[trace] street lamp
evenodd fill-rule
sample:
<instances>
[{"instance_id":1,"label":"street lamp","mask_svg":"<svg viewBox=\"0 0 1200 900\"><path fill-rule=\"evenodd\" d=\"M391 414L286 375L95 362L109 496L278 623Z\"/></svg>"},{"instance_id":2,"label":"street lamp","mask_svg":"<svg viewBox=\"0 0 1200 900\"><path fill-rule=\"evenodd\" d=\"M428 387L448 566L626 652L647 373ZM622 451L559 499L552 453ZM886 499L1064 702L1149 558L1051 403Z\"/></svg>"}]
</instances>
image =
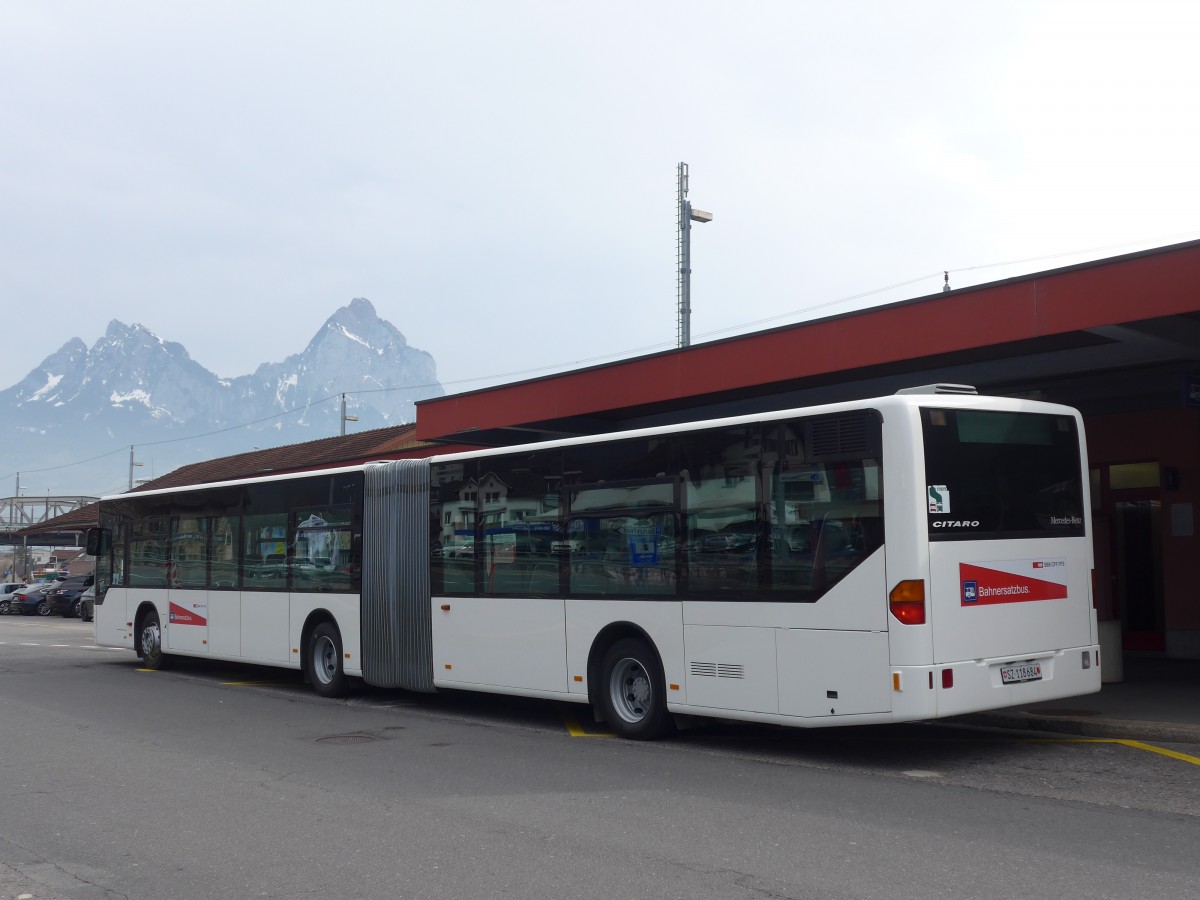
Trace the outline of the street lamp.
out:
<instances>
[{"instance_id":1,"label":"street lamp","mask_svg":"<svg viewBox=\"0 0 1200 900\"><path fill-rule=\"evenodd\" d=\"M678 310L677 343L681 349L690 346L690 277L691 273L690 260L690 234L692 222L706 223L713 221L713 213L701 210L694 209L687 198L688 188L688 167L686 163L680 162L677 169L677 186L678 208L677 221L678 229L677 252L678 274L677 305Z\"/></svg>"},{"instance_id":2,"label":"street lamp","mask_svg":"<svg viewBox=\"0 0 1200 900\"><path fill-rule=\"evenodd\" d=\"M129 466L129 476L128 489L132 490L134 486L134 476L133 472L135 467L141 467L143 463L135 460L134 455L134 446L130 445Z\"/></svg>"},{"instance_id":3,"label":"street lamp","mask_svg":"<svg viewBox=\"0 0 1200 900\"><path fill-rule=\"evenodd\" d=\"M345 430L346 422L358 422L358 416L347 415L346 408L346 393L341 393L340 420L340 435L344 436L346 432Z\"/></svg>"}]
</instances>

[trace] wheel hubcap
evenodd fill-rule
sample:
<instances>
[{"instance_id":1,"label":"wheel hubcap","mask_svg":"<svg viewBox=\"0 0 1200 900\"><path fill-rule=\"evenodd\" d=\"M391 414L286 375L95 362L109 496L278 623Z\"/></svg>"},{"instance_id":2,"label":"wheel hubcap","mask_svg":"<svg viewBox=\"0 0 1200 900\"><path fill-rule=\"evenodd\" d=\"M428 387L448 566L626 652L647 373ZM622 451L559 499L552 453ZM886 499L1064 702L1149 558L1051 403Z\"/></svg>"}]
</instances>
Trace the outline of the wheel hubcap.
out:
<instances>
[{"instance_id":1,"label":"wheel hubcap","mask_svg":"<svg viewBox=\"0 0 1200 900\"><path fill-rule=\"evenodd\" d=\"M160 638L159 629L157 624L149 624L143 628L141 638L141 646L143 658L152 658L157 655L160 644Z\"/></svg>"},{"instance_id":2,"label":"wheel hubcap","mask_svg":"<svg viewBox=\"0 0 1200 900\"><path fill-rule=\"evenodd\" d=\"M314 643L313 654L314 672L317 678L324 684L329 684L335 676L337 671L337 652L333 641L326 637L321 637Z\"/></svg>"},{"instance_id":3,"label":"wheel hubcap","mask_svg":"<svg viewBox=\"0 0 1200 900\"><path fill-rule=\"evenodd\" d=\"M632 724L640 723L647 716L652 698L652 688L649 676L642 664L636 659L627 658L622 660L614 667L610 682L610 695L614 709L623 720Z\"/></svg>"}]
</instances>

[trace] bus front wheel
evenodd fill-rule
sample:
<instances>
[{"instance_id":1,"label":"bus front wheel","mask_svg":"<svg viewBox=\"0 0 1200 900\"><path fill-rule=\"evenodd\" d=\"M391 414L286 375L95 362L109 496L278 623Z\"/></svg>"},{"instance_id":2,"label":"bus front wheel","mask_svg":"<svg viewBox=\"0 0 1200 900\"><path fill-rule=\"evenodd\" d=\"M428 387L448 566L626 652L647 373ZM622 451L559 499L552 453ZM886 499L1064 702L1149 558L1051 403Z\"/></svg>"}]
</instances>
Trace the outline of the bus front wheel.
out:
<instances>
[{"instance_id":1,"label":"bus front wheel","mask_svg":"<svg viewBox=\"0 0 1200 900\"><path fill-rule=\"evenodd\" d=\"M165 664L165 657L162 647L162 637L159 617L156 612L150 611L143 618L139 635L138 653L142 660L143 667L152 670L163 668Z\"/></svg>"},{"instance_id":2,"label":"bus front wheel","mask_svg":"<svg viewBox=\"0 0 1200 900\"><path fill-rule=\"evenodd\" d=\"M313 630L305 656L305 674L317 693L327 697L339 697L347 693L348 679L344 672L342 644L338 629L331 622L322 622Z\"/></svg>"},{"instance_id":3,"label":"bus front wheel","mask_svg":"<svg viewBox=\"0 0 1200 900\"><path fill-rule=\"evenodd\" d=\"M614 643L604 655L601 667L601 692L599 697L602 716L615 733L624 738L646 740L658 738L672 730L673 721L666 707L665 681L657 655L647 642L638 638L627 638Z\"/></svg>"}]
</instances>

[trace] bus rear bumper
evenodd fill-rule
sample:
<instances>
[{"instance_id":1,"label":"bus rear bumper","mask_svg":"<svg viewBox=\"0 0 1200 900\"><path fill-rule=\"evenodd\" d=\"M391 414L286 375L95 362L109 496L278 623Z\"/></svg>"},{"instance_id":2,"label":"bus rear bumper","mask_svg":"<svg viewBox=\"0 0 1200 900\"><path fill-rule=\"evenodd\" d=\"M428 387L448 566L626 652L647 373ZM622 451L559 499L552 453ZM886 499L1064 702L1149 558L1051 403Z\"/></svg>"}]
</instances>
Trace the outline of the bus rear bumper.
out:
<instances>
[{"instance_id":1,"label":"bus rear bumper","mask_svg":"<svg viewBox=\"0 0 1200 900\"><path fill-rule=\"evenodd\" d=\"M901 720L950 716L1016 706L1095 693L1102 687L1098 644L1016 656L951 662L925 667L893 667L893 680L901 689L893 691L893 713Z\"/></svg>"}]
</instances>

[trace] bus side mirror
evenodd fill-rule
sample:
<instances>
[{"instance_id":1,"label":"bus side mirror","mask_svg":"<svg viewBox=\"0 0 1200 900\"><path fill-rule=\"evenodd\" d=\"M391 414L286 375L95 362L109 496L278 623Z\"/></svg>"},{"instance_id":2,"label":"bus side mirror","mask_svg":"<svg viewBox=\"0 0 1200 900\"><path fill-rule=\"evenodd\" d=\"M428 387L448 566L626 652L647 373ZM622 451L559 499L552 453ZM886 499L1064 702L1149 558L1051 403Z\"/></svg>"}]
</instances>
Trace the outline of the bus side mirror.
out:
<instances>
[{"instance_id":1,"label":"bus side mirror","mask_svg":"<svg viewBox=\"0 0 1200 900\"><path fill-rule=\"evenodd\" d=\"M87 531L86 551L88 555L97 557L109 553L111 549L111 533L108 529L100 528L92 528Z\"/></svg>"}]
</instances>

